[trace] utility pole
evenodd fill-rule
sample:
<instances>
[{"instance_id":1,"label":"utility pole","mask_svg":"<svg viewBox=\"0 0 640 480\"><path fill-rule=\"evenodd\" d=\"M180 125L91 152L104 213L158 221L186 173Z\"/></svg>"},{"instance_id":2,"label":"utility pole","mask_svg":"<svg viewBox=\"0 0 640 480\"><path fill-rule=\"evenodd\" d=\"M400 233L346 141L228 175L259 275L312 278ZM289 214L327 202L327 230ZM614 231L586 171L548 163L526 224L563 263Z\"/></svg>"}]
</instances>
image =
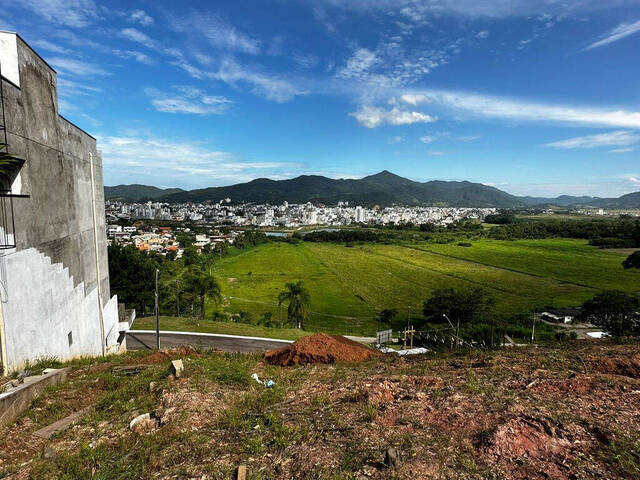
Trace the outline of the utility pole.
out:
<instances>
[{"instance_id":1,"label":"utility pole","mask_svg":"<svg viewBox=\"0 0 640 480\"><path fill-rule=\"evenodd\" d=\"M155 274L155 310L156 332L156 348L160 350L160 339L159 318L159 313L158 290L158 276L160 270L156 269Z\"/></svg>"},{"instance_id":2,"label":"utility pole","mask_svg":"<svg viewBox=\"0 0 640 480\"><path fill-rule=\"evenodd\" d=\"M456 350L459 346L459 343L460 339L459 334L460 320L458 316L457 320L456 337Z\"/></svg>"},{"instance_id":3,"label":"utility pole","mask_svg":"<svg viewBox=\"0 0 640 480\"><path fill-rule=\"evenodd\" d=\"M411 328L410 327L411 313L411 306L408 306L408 312L407 325L407 329Z\"/></svg>"}]
</instances>

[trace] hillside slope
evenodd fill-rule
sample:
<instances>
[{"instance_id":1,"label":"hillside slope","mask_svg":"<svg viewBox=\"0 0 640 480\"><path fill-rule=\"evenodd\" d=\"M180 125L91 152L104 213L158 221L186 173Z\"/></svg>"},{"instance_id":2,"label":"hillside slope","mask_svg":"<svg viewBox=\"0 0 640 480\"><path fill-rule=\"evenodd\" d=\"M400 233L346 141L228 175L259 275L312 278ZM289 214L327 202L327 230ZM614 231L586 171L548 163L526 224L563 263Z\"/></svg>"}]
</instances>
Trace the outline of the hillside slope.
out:
<instances>
[{"instance_id":1,"label":"hillside slope","mask_svg":"<svg viewBox=\"0 0 640 480\"><path fill-rule=\"evenodd\" d=\"M334 205L340 201L367 206L377 205L386 206L394 204L411 206L428 205L463 207L496 207L505 208L552 205L561 207L584 206L615 208L640 208L640 192L631 193L617 198L580 197L564 195L553 198L524 196L515 196L491 186L467 181L437 181L419 182L407 179L385 170L379 173L359 179L336 179L315 175L303 175L292 179L276 180L261 178L235 185L197 189L188 191L180 189L160 189L156 187L141 185L121 185L113 187L105 187L105 198L135 201L155 200L173 203L196 202L218 202L230 197L232 203L280 204L285 201L292 203L307 203Z\"/></svg>"},{"instance_id":2,"label":"hillside slope","mask_svg":"<svg viewBox=\"0 0 640 480\"><path fill-rule=\"evenodd\" d=\"M247 478L278 479L499 479L511 480L628 479L640 477L640 438L637 431L640 406L640 351L636 342L582 341L559 345L398 357L394 353L370 362L278 368L266 365L258 355L235 355L203 350L143 351L72 363L68 381L47 389L15 424L0 428L0 475L4 478L81 479L233 478L238 465L247 465ZM80 421L47 440L33 433L75 412L80 412ZM169 360L179 358L184 362L184 375L177 379L168 376ZM141 365L141 372L130 376L116 374L111 367ZM251 378L251 373L275 383L268 389ZM150 417L131 428L129 422L145 412ZM395 463L385 462L385 452L398 453Z\"/></svg>"}]
</instances>

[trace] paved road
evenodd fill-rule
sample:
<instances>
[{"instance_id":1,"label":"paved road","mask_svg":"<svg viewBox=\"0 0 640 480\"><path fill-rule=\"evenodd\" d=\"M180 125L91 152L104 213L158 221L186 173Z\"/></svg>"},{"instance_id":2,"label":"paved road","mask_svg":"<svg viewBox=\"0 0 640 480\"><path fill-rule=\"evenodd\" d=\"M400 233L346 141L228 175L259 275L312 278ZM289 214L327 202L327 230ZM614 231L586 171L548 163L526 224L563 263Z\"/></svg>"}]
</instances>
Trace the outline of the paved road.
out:
<instances>
[{"instance_id":1,"label":"paved road","mask_svg":"<svg viewBox=\"0 0 640 480\"><path fill-rule=\"evenodd\" d=\"M183 332L161 331L160 336L161 348L173 348L181 346L189 346L213 349L229 352L251 353L280 348L292 342L291 341L254 337L248 337L228 335ZM155 336L155 331L139 330L132 330L127 333L127 348L133 350L155 348L156 341Z\"/></svg>"}]
</instances>

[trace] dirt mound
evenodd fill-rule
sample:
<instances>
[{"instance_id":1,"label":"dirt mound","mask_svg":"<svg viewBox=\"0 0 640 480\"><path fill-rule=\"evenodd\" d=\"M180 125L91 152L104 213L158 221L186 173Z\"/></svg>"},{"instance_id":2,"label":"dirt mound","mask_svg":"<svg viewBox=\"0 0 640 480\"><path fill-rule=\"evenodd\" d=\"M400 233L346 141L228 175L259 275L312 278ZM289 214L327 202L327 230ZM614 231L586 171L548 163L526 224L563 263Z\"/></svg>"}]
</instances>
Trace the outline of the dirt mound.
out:
<instances>
[{"instance_id":1,"label":"dirt mound","mask_svg":"<svg viewBox=\"0 0 640 480\"><path fill-rule=\"evenodd\" d=\"M623 356L597 357L589 359L588 363L590 368L600 373L626 376L632 378L640 378L640 353L632 356Z\"/></svg>"},{"instance_id":2,"label":"dirt mound","mask_svg":"<svg viewBox=\"0 0 640 480\"><path fill-rule=\"evenodd\" d=\"M265 361L274 365L287 366L312 363L323 363L330 364L338 362L358 362L372 359L381 356L381 353L341 336L320 333L307 336L283 348L266 352L264 356Z\"/></svg>"}]
</instances>

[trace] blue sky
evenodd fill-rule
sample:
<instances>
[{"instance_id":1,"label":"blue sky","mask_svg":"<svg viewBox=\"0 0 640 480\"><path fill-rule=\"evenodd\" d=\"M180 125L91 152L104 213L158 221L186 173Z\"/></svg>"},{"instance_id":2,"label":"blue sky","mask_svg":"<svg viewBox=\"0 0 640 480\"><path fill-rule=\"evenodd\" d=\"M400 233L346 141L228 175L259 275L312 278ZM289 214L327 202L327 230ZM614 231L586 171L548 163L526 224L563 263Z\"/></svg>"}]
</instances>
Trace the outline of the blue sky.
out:
<instances>
[{"instance_id":1,"label":"blue sky","mask_svg":"<svg viewBox=\"0 0 640 480\"><path fill-rule=\"evenodd\" d=\"M549 196L563 194L614 196L640 190L640 0L300 0L170 1L24 0L4 5L0 12L0 28L16 31L57 70L61 113L97 137L104 161L105 184L138 183L189 188L231 184L261 177L280 179L305 174L321 174L336 178L359 177L385 169L416 180L469 180L493 185L511 193Z\"/></svg>"}]
</instances>

